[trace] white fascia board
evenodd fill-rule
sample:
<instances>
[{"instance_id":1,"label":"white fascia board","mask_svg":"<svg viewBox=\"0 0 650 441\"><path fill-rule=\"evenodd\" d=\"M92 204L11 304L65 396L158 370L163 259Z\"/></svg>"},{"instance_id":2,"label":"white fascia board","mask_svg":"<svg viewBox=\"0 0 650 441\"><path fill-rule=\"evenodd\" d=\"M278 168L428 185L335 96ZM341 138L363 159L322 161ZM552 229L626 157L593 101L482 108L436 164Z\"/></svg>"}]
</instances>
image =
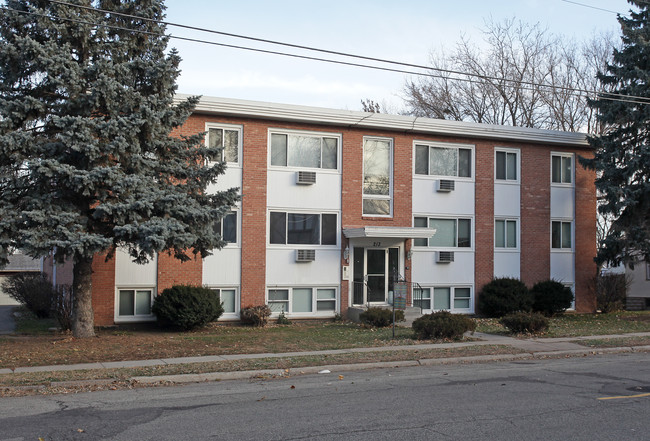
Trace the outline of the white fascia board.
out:
<instances>
[{"instance_id":1,"label":"white fascia board","mask_svg":"<svg viewBox=\"0 0 650 441\"><path fill-rule=\"evenodd\" d=\"M505 140L571 146L588 147L587 137L584 133L579 133L496 125L418 117L322 108L316 107L272 103L226 98L202 97L195 110L198 113L248 117L349 127L356 127L448 136L457 136L473 138ZM179 102L191 95L177 94L174 99Z\"/></svg>"},{"instance_id":2,"label":"white fascia board","mask_svg":"<svg viewBox=\"0 0 650 441\"><path fill-rule=\"evenodd\" d=\"M394 238L405 239L430 238L435 235L436 229L420 227L363 227L361 228L347 228L343 229L343 234L348 238Z\"/></svg>"}]
</instances>

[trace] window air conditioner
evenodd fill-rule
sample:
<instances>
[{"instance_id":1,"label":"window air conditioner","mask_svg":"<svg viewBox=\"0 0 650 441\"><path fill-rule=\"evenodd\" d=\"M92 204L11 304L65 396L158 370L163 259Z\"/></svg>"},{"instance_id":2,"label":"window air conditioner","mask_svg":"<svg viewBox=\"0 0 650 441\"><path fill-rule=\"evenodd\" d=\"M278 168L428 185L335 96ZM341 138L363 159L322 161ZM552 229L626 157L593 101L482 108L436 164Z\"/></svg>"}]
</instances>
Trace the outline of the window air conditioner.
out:
<instances>
[{"instance_id":1,"label":"window air conditioner","mask_svg":"<svg viewBox=\"0 0 650 441\"><path fill-rule=\"evenodd\" d=\"M452 251L438 251L436 257L436 262L439 263L449 263L454 261L454 252Z\"/></svg>"},{"instance_id":2,"label":"window air conditioner","mask_svg":"<svg viewBox=\"0 0 650 441\"><path fill-rule=\"evenodd\" d=\"M310 262L315 261L315 250L305 249L298 249L297 251L296 249L295 261L298 262Z\"/></svg>"},{"instance_id":3,"label":"window air conditioner","mask_svg":"<svg viewBox=\"0 0 650 441\"><path fill-rule=\"evenodd\" d=\"M296 175L296 183L302 185L311 185L316 183L316 172L310 171L298 171Z\"/></svg>"},{"instance_id":4,"label":"window air conditioner","mask_svg":"<svg viewBox=\"0 0 650 441\"><path fill-rule=\"evenodd\" d=\"M453 180L441 179L436 182L436 191L439 192L450 192L454 190L455 190L455 181Z\"/></svg>"}]
</instances>

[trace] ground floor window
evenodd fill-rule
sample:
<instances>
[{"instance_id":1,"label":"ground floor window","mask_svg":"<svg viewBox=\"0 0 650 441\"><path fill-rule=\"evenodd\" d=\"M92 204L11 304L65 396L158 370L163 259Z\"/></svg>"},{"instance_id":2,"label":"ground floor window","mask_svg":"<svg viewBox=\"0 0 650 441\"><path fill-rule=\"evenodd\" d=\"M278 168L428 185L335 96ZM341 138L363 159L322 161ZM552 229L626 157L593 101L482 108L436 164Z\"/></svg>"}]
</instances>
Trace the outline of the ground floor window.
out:
<instances>
[{"instance_id":1,"label":"ground floor window","mask_svg":"<svg viewBox=\"0 0 650 441\"><path fill-rule=\"evenodd\" d=\"M336 312L337 308L337 289L333 287L285 287L269 289L267 298L268 304L273 313L302 314L332 314Z\"/></svg>"},{"instance_id":2,"label":"ground floor window","mask_svg":"<svg viewBox=\"0 0 650 441\"><path fill-rule=\"evenodd\" d=\"M472 296L470 287L464 287L447 286L443 287L422 287L420 296L414 295L413 306L428 310L434 310L467 311L471 310L471 302Z\"/></svg>"},{"instance_id":3,"label":"ground floor window","mask_svg":"<svg viewBox=\"0 0 650 441\"><path fill-rule=\"evenodd\" d=\"M153 300L153 289L149 288L140 288L136 289L118 289L117 307L118 317L123 318L151 317L152 315L151 308Z\"/></svg>"},{"instance_id":4,"label":"ground floor window","mask_svg":"<svg viewBox=\"0 0 650 441\"><path fill-rule=\"evenodd\" d=\"M224 314L233 314L237 313L237 290L234 288L211 288L219 298L224 309Z\"/></svg>"}]
</instances>

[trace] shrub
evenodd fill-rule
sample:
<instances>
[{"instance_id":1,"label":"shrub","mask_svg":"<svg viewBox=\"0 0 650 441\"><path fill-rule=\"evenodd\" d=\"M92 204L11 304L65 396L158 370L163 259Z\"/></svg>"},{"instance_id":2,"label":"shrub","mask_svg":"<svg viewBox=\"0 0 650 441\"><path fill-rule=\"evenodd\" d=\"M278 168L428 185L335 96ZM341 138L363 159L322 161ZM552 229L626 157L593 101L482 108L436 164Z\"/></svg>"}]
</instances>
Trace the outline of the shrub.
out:
<instances>
[{"instance_id":1,"label":"shrub","mask_svg":"<svg viewBox=\"0 0 650 441\"><path fill-rule=\"evenodd\" d=\"M533 303L532 296L523 282L517 279L511 278L496 278L484 286L478 300L478 308L481 313L488 317L501 317L512 312L523 311L530 311Z\"/></svg>"},{"instance_id":2,"label":"shrub","mask_svg":"<svg viewBox=\"0 0 650 441\"><path fill-rule=\"evenodd\" d=\"M548 329L549 321L545 316L539 313L534 313L517 312L506 315L500 319L500 323L507 328L513 333L536 333L544 331Z\"/></svg>"},{"instance_id":3,"label":"shrub","mask_svg":"<svg viewBox=\"0 0 650 441\"><path fill-rule=\"evenodd\" d=\"M531 290L533 297L533 311L538 312L550 317L554 315L563 313L568 308L570 308L573 300L573 294L570 288L555 280L547 280L536 283Z\"/></svg>"},{"instance_id":4,"label":"shrub","mask_svg":"<svg viewBox=\"0 0 650 441\"><path fill-rule=\"evenodd\" d=\"M286 316L284 312L281 312L277 319L276 323L279 325L290 325L291 323L291 322Z\"/></svg>"},{"instance_id":5,"label":"shrub","mask_svg":"<svg viewBox=\"0 0 650 441\"><path fill-rule=\"evenodd\" d=\"M68 285L60 285L53 291L54 295L52 309L52 311L61 329L65 331L71 330L72 326L73 299L71 287Z\"/></svg>"},{"instance_id":6,"label":"shrub","mask_svg":"<svg viewBox=\"0 0 650 441\"><path fill-rule=\"evenodd\" d=\"M53 286L46 276L42 274L26 273L21 273L9 276L2 282L2 290L9 296L22 304L26 307L39 318L45 318L49 317L52 310L52 304L55 293Z\"/></svg>"},{"instance_id":7,"label":"shrub","mask_svg":"<svg viewBox=\"0 0 650 441\"><path fill-rule=\"evenodd\" d=\"M623 274L599 274L590 283L590 288L595 295L597 302L597 308L603 313L613 312L623 310L625 306L627 291L631 282L630 276Z\"/></svg>"},{"instance_id":8,"label":"shrub","mask_svg":"<svg viewBox=\"0 0 650 441\"><path fill-rule=\"evenodd\" d=\"M272 312L270 308L266 305L259 305L255 306L249 306L242 309L240 313L240 318L242 323L251 325L259 327L263 327L268 323L268 319Z\"/></svg>"},{"instance_id":9,"label":"shrub","mask_svg":"<svg viewBox=\"0 0 650 441\"><path fill-rule=\"evenodd\" d=\"M441 338L448 339L458 339L462 338L463 334L468 331L474 331L476 327L476 323L470 318L464 315L456 314L452 314L447 311L440 311L424 315L415 320L412 325L416 338L421 339Z\"/></svg>"},{"instance_id":10,"label":"shrub","mask_svg":"<svg viewBox=\"0 0 650 441\"><path fill-rule=\"evenodd\" d=\"M206 324L219 318L223 312L223 308L218 297L213 291L208 288L198 286L180 285L176 285L166 289L156 297L151 311L157 316L158 323L162 326L171 326L184 330L188 330L204 326Z\"/></svg>"},{"instance_id":11,"label":"shrub","mask_svg":"<svg viewBox=\"0 0 650 441\"><path fill-rule=\"evenodd\" d=\"M393 322L393 310L384 308L370 307L359 315L361 323L374 327L384 327L391 326ZM405 319L403 310L395 309L395 321L397 322L404 321Z\"/></svg>"}]
</instances>

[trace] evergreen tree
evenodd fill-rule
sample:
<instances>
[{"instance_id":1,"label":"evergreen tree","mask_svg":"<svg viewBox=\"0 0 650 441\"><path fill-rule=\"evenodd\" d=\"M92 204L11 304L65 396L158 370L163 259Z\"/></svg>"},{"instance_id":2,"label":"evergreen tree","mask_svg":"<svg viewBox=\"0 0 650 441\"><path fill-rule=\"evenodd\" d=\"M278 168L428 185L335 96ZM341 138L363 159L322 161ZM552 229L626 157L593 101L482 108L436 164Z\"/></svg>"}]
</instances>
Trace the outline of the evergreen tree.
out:
<instances>
[{"instance_id":1,"label":"evergreen tree","mask_svg":"<svg viewBox=\"0 0 650 441\"><path fill-rule=\"evenodd\" d=\"M80 337L94 336L91 279L93 257L104 252L111 257L118 246L128 250L135 262L143 263L164 249L183 261L224 245L220 236L212 230L213 222L223 216L238 199L236 189L208 195L205 188L224 172L219 149L205 147L202 135L183 138L169 135L187 119L199 98L174 103L180 58L175 50L165 53L168 41L162 21L165 9L162 0L66 0L68 4L52 0L8 0L0 10L0 182L0 264L5 265L10 251L17 248L36 258L53 252L56 261L73 260L74 335Z\"/></svg>"},{"instance_id":2,"label":"evergreen tree","mask_svg":"<svg viewBox=\"0 0 650 441\"><path fill-rule=\"evenodd\" d=\"M605 129L602 135L589 138L590 143L595 149L595 158L582 160L582 164L597 171L596 185L602 200L598 210L604 215L611 215L615 218L607 235L600 243L598 258L599 263L608 262L615 264L622 263L633 265L635 260L650 260L650 102L642 102L645 98L650 99L650 14L647 1L628 0L639 12L630 11L630 18L619 16L622 33L622 49L614 51L613 62L607 66L607 73L600 73L599 78L603 83L614 87L614 93L630 96L629 99L613 100L600 97L591 103L598 111Z\"/></svg>"}]
</instances>

